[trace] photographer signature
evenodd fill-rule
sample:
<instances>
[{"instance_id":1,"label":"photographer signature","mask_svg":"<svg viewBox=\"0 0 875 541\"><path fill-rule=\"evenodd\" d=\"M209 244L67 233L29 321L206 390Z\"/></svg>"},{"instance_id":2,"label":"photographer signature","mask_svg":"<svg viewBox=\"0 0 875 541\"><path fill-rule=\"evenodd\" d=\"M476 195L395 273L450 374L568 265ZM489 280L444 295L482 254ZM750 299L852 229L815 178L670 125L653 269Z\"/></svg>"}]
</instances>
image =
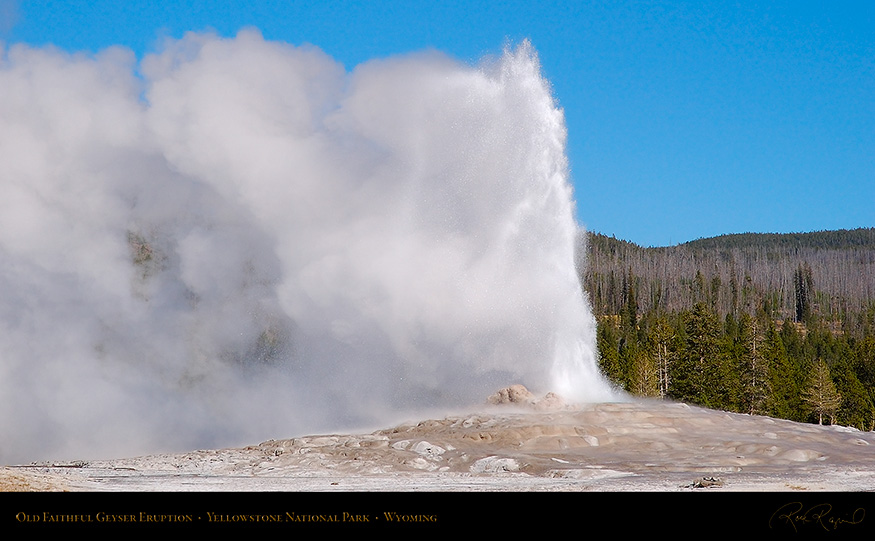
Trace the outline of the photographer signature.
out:
<instances>
[{"instance_id":1,"label":"photographer signature","mask_svg":"<svg viewBox=\"0 0 875 541\"><path fill-rule=\"evenodd\" d=\"M838 516L834 514L832 505L827 503L818 504L807 508L800 502L792 502L784 505L774 512L769 522L770 529L784 525L788 525L798 532L799 528L808 526L813 527L821 527L827 531L837 530L840 526L860 524L864 520L865 512L864 508L856 508L850 515Z\"/></svg>"}]
</instances>

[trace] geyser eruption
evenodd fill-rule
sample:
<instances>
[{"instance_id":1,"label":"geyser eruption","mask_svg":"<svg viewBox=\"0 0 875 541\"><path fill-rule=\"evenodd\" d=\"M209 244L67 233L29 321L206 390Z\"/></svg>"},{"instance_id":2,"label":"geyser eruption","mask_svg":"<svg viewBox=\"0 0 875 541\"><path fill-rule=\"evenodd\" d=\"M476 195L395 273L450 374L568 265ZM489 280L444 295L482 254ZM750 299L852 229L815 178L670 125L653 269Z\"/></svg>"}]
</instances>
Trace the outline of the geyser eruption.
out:
<instances>
[{"instance_id":1,"label":"geyser eruption","mask_svg":"<svg viewBox=\"0 0 875 541\"><path fill-rule=\"evenodd\" d=\"M434 52L368 62L349 72L317 49L266 42L249 30L232 39L190 34L136 65L131 52L113 47L93 57L13 46L0 66L0 289L0 461L115 455L233 444L385 420L399 410L480 403L498 387L519 382L534 390L554 390L574 400L598 401L612 398L595 365L595 325L574 269L575 224L565 154L565 125L528 43L473 68Z\"/></svg>"}]
</instances>

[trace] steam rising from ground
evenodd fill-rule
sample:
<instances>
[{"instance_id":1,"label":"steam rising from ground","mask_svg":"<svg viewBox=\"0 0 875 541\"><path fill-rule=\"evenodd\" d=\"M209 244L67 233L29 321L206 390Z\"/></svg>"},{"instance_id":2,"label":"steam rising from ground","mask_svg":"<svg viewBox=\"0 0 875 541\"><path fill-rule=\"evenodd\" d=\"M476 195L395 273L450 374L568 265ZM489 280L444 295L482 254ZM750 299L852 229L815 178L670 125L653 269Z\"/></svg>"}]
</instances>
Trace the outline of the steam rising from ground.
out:
<instances>
[{"instance_id":1,"label":"steam rising from ground","mask_svg":"<svg viewBox=\"0 0 875 541\"><path fill-rule=\"evenodd\" d=\"M112 48L91 57L14 46L0 65L0 429L0 462L87 455L92 457L231 444L334 427L377 422L401 410L478 403L498 387L519 382L539 391L554 390L576 400L604 400L612 396L595 369L594 323L574 270L575 225L564 149L565 125L528 43L478 67L464 66L436 52L369 62L350 72L317 49L267 42L252 30L231 39L191 34L137 64L130 51Z\"/></svg>"}]
</instances>

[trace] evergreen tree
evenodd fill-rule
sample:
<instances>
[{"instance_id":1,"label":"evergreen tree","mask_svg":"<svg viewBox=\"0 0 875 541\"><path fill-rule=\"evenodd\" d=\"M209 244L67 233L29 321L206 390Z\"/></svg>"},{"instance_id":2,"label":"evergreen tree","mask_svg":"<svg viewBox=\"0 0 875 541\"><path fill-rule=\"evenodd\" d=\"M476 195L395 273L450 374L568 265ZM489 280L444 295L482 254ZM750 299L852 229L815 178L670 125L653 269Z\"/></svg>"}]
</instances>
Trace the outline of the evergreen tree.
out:
<instances>
[{"instance_id":1,"label":"evergreen tree","mask_svg":"<svg viewBox=\"0 0 875 541\"><path fill-rule=\"evenodd\" d=\"M624 280L625 301L623 306L620 323L619 356L622 374L622 387L633 393L634 380L638 377L639 343L637 304L637 297L635 285L635 278L630 269Z\"/></svg>"},{"instance_id":2,"label":"evergreen tree","mask_svg":"<svg viewBox=\"0 0 875 541\"><path fill-rule=\"evenodd\" d=\"M734 317L738 317L739 297L739 289L735 266L734 263L731 267L730 276L730 314Z\"/></svg>"},{"instance_id":3,"label":"evergreen tree","mask_svg":"<svg viewBox=\"0 0 875 541\"><path fill-rule=\"evenodd\" d=\"M825 362L821 360L817 360L814 365L810 377L808 386L805 391L803 397L805 402L809 407L811 412L817 416L818 424L822 425L824 416L829 417L832 423L841 404L841 398L831 377L829 369Z\"/></svg>"},{"instance_id":4,"label":"evergreen tree","mask_svg":"<svg viewBox=\"0 0 875 541\"><path fill-rule=\"evenodd\" d=\"M622 387L622 373L619 356L618 347L618 340L616 335L615 328L609 317L603 317L599 319L597 327L597 346L599 353L599 366L601 371L606 378L617 386Z\"/></svg>"},{"instance_id":5,"label":"evergreen tree","mask_svg":"<svg viewBox=\"0 0 875 541\"><path fill-rule=\"evenodd\" d=\"M670 377L674 355L674 349L673 344L676 334L666 317L660 316L649 329L648 338L649 345L655 362L657 375L657 396L663 398L668 395L670 387Z\"/></svg>"},{"instance_id":6,"label":"evergreen tree","mask_svg":"<svg viewBox=\"0 0 875 541\"><path fill-rule=\"evenodd\" d=\"M719 321L705 303L697 303L685 319L685 327L686 341L684 351L673 365L671 373L671 394L673 398L691 402L707 407L722 408L725 402L724 398L727 390L722 386L723 382L719 340L721 336Z\"/></svg>"},{"instance_id":7,"label":"evergreen tree","mask_svg":"<svg viewBox=\"0 0 875 541\"><path fill-rule=\"evenodd\" d=\"M737 340L739 331L739 325L737 320L735 316L732 312L726 313L724 324L724 334L728 340Z\"/></svg>"},{"instance_id":8,"label":"evergreen tree","mask_svg":"<svg viewBox=\"0 0 875 541\"><path fill-rule=\"evenodd\" d=\"M668 396L714 408L767 414L799 421L829 421L870 430L875 422L875 228L863 230L784 235L732 235L665 248L645 248L597 234L588 245L593 256L581 271L599 317L600 366L610 379L631 392L650 395L655 374L656 396ZM824 361L841 401L837 411L812 414L812 379L819 360Z\"/></svg>"},{"instance_id":9,"label":"evergreen tree","mask_svg":"<svg viewBox=\"0 0 875 541\"><path fill-rule=\"evenodd\" d=\"M769 321L763 346L765 359L769 368L769 379L772 392L769 404L769 414L776 417L804 422L806 416L801 414L801 394L798 382L799 375L796 367L789 358L780 335L777 331L773 321Z\"/></svg>"},{"instance_id":10,"label":"evergreen tree","mask_svg":"<svg viewBox=\"0 0 875 541\"><path fill-rule=\"evenodd\" d=\"M796 318L796 322L809 322L812 314L812 309L811 304L812 300L813 286L812 270L808 263L800 264L794 274L794 281L796 300L796 309L795 314Z\"/></svg>"},{"instance_id":11,"label":"evergreen tree","mask_svg":"<svg viewBox=\"0 0 875 541\"><path fill-rule=\"evenodd\" d=\"M871 430L875 416L875 408L867 392L853 370L851 357L852 351L843 337L835 340L833 363L830 369L837 391L842 397L841 405L835 417L837 423L844 426L851 426L863 430Z\"/></svg>"},{"instance_id":12,"label":"evergreen tree","mask_svg":"<svg viewBox=\"0 0 875 541\"><path fill-rule=\"evenodd\" d=\"M759 324L757 320L745 313L741 317L738 341L740 346L741 360L740 364L742 397L741 404L744 411L750 414L765 414L768 409L768 403L772 395L768 364L764 355L763 341Z\"/></svg>"},{"instance_id":13,"label":"evergreen tree","mask_svg":"<svg viewBox=\"0 0 875 541\"><path fill-rule=\"evenodd\" d=\"M853 367L858 379L867 391L871 402L875 403L875 333L868 331L872 334L863 335L863 338L857 341L855 345L854 360Z\"/></svg>"},{"instance_id":14,"label":"evergreen tree","mask_svg":"<svg viewBox=\"0 0 875 541\"><path fill-rule=\"evenodd\" d=\"M659 376L656 361L651 352L645 349L641 349L636 357L630 391L637 396L653 397L659 396Z\"/></svg>"},{"instance_id":15,"label":"evergreen tree","mask_svg":"<svg viewBox=\"0 0 875 541\"><path fill-rule=\"evenodd\" d=\"M693 295L694 303L708 303L708 290L705 283L705 278L701 271L697 269L694 280L693 287Z\"/></svg>"},{"instance_id":16,"label":"evergreen tree","mask_svg":"<svg viewBox=\"0 0 875 541\"><path fill-rule=\"evenodd\" d=\"M719 273L713 277L711 283L710 298L710 302L711 308L714 313L718 313L719 309L719 304L720 294L722 283Z\"/></svg>"},{"instance_id":17,"label":"evergreen tree","mask_svg":"<svg viewBox=\"0 0 875 541\"><path fill-rule=\"evenodd\" d=\"M781 340L788 356L793 359L796 359L798 364L802 363L804 347L802 338L796 326L792 321L783 321L783 325L780 332Z\"/></svg>"}]
</instances>

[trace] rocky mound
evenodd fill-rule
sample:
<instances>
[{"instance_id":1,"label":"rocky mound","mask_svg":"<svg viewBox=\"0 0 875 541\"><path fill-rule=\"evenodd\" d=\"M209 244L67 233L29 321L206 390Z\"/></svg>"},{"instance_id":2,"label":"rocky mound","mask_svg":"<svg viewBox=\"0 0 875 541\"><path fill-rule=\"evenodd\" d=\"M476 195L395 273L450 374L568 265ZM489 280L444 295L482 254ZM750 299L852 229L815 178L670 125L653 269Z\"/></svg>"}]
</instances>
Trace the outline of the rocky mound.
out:
<instances>
[{"instance_id":1,"label":"rocky mound","mask_svg":"<svg viewBox=\"0 0 875 541\"><path fill-rule=\"evenodd\" d=\"M538 401L522 386L513 386L495 393L484 411L419 422L359 435L321 435L269 441L250 447L103 461L31 465L30 474L62 478L70 490L292 490L297 491L402 490L516 491L521 490L569 491L794 490L875 490L875 434L841 427L809 425L764 417L728 413L666 402L607 403L539 410L562 403L549 395ZM521 413L516 406L532 409Z\"/></svg>"},{"instance_id":2,"label":"rocky mound","mask_svg":"<svg viewBox=\"0 0 875 541\"><path fill-rule=\"evenodd\" d=\"M501 389L488 397L487 404L494 405L499 405L510 404L518 406L522 406L537 411L557 411L569 408L563 398L552 392L547 393L543 398L539 399L524 386L520 384L517 384Z\"/></svg>"}]
</instances>

